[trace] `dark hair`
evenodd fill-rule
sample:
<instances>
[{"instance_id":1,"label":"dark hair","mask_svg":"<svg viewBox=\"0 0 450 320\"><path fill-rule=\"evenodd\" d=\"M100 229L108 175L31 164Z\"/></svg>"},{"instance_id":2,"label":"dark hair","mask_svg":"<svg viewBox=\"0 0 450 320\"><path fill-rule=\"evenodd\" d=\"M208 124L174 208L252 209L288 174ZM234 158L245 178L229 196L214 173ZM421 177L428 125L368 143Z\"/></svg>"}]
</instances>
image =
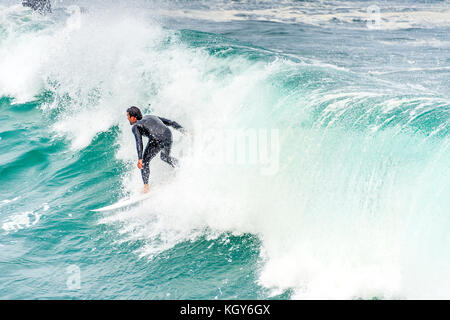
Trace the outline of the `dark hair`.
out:
<instances>
[{"instance_id":1,"label":"dark hair","mask_svg":"<svg viewBox=\"0 0 450 320\"><path fill-rule=\"evenodd\" d=\"M142 118L142 114L139 108L134 106L131 106L131 107L127 109L128 114L129 112L130 117L134 117L138 120L141 120Z\"/></svg>"}]
</instances>

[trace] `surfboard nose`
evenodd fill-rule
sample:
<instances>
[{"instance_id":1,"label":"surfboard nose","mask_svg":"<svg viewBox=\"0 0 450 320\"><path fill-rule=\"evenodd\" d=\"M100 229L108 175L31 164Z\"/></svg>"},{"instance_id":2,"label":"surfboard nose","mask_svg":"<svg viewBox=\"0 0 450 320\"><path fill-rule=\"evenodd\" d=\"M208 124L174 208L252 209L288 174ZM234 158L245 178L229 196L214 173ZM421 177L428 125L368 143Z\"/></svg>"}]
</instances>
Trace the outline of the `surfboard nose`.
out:
<instances>
[{"instance_id":1,"label":"surfboard nose","mask_svg":"<svg viewBox=\"0 0 450 320\"><path fill-rule=\"evenodd\" d=\"M151 195L150 193L146 193L141 195L133 196L120 200L117 202L108 206L103 207L96 209L91 210L89 211L96 212L102 212L111 211L128 207L135 205L143 201L148 199Z\"/></svg>"}]
</instances>

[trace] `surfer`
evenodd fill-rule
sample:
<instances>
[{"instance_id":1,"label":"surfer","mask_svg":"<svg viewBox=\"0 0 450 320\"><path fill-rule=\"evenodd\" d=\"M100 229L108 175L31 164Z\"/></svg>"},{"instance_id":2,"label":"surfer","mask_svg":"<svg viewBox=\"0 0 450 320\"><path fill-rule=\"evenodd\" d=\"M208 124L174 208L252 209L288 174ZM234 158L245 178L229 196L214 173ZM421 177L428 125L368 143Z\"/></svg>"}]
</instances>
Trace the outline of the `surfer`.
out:
<instances>
[{"instance_id":1,"label":"surfer","mask_svg":"<svg viewBox=\"0 0 450 320\"><path fill-rule=\"evenodd\" d=\"M132 127L132 131L135 137L138 156L138 161L137 165L141 172L144 185L143 193L147 193L149 189L148 183L150 172L149 165L151 160L157 153L161 151L161 159L173 167L178 167L178 160L170 156L170 154L172 143L172 134L168 126L170 126L184 133L186 132L183 127L176 122L160 117L150 115L142 116L140 109L134 106L129 107L127 110L127 117L129 122ZM144 151L143 146L142 136L147 136L149 139Z\"/></svg>"}]
</instances>

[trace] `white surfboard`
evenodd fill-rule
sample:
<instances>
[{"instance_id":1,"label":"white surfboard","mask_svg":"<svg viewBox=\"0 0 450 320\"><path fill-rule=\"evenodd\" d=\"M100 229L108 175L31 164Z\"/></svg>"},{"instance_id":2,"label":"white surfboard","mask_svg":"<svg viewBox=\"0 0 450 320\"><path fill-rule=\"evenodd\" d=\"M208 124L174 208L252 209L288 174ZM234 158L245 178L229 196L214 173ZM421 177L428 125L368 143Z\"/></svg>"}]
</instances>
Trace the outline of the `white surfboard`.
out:
<instances>
[{"instance_id":1,"label":"white surfboard","mask_svg":"<svg viewBox=\"0 0 450 320\"><path fill-rule=\"evenodd\" d=\"M96 212L101 212L110 211L122 208L136 204L149 198L150 197L150 193L145 193L147 194L144 194L123 199L111 205L96 209L91 210L91 211Z\"/></svg>"}]
</instances>

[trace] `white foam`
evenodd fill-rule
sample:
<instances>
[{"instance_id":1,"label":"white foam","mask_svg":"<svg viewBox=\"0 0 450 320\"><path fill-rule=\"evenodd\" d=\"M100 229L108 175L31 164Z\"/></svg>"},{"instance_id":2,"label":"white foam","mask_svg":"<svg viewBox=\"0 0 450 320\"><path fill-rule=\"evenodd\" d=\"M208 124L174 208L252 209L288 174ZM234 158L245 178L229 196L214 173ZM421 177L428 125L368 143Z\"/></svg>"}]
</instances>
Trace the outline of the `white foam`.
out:
<instances>
[{"instance_id":1,"label":"white foam","mask_svg":"<svg viewBox=\"0 0 450 320\"><path fill-rule=\"evenodd\" d=\"M40 219L41 215L36 212L29 211L21 213L10 216L8 220L2 224L2 229L8 232L15 232L19 230L28 228L38 223Z\"/></svg>"},{"instance_id":2,"label":"white foam","mask_svg":"<svg viewBox=\"0 0 450 320\"><path fill-rule=\"evenodd\" d=\"M1 204L6 204L17 201L19 198L20 200L20 196L18 196L12 199L6 199L1 201Z\"/></svg>"}]
</instances>

